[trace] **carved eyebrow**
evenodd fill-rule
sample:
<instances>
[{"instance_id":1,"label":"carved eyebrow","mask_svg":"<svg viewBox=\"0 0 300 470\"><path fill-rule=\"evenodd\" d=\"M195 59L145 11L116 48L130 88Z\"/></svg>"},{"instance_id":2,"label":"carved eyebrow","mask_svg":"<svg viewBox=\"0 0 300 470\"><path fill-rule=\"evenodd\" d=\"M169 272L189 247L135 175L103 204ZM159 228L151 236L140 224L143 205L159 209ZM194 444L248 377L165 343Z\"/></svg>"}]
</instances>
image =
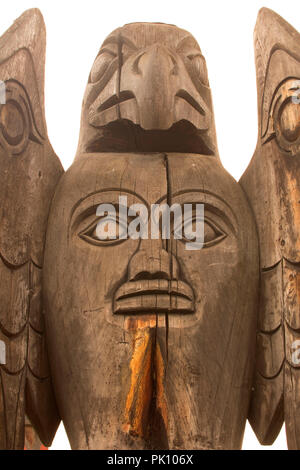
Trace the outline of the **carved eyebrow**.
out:
<instances>
[{"instance_id":1,"label":"carved eyebrow","mask_svg":"<svg viewBox=\"0 0 300 470\"><path fill-rule=\"evenodd\" d=\"M79 210L81 205L87 204L87 206L83 208L83 212L95 206L100 205L96 201L97 198L102 198L103 194L108 200L108 194L114 195L115 197L120 196L126 196L130 197L130 196L135 198L141 202L150 210L149 204L143 197L139 195L135 192L130 190L122 189L106 188L108 189L99 190L89 194L77 201L72 208L70 216L70 225L72 224L72 220L78 216L76 214Z\"/></svg>"}]
</instances>

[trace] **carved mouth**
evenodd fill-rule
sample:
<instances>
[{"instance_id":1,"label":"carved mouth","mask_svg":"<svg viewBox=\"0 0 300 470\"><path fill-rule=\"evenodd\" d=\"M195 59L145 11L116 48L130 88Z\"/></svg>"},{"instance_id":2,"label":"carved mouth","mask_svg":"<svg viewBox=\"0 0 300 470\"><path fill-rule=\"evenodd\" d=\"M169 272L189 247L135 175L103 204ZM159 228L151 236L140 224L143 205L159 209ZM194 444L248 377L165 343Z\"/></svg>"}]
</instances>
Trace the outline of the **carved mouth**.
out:
<instances>
[{"instance_id":1,"label":"carved mouth","mask_svg":"<svg viewBox=\"0 0 300 470\"><path fill-rule=\"evenodd\" d=\"M170 152L193 153L211 156L215 154L211 144L210 138L203 132L196 129L192 124L187 121L181 121L173 125L171 129L167 131L145 131L139 126L128 120L120 119L101 128L98 128L98 133L88 144L85 150L90 153L107 152Z\"/></svg>"},{"instance_id":2,"label":"carved mouth","mask_svg":"<svg viewBox=\"0 0 300 470\"><path fill-rule=\"evenodd\" d=\"M138 314L143 314L148 313L155 314L159 313L180 314L193 314L195 311L194 294L190 286L184 282L175 280L171 281L159 279L145 280L133 282L129 282L121 286L115 295L113 311L115 315Z\"/></svg>"}]
</instances>

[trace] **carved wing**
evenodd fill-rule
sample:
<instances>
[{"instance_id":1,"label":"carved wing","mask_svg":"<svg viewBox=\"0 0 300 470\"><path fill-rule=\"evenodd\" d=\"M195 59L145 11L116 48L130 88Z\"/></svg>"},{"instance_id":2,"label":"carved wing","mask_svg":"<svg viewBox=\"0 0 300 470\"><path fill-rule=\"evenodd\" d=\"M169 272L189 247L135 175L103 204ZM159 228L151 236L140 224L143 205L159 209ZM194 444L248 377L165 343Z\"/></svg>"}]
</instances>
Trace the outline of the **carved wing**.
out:
<instances>
[{"instance_id":1,"label":"carved wing","mask_svg":"<svg viewBox=\"0 0 300 470\"><path fill-rule=\"evenodd\" d=\"M261 9L255 31L255 45L257 72L259 117L259 136L257 148L249 167L241 179L241 183L248 197L256 218L260 242L261 270L261 288L257 350L257 365L249 420L261 443L270 446L277 437L285 420L289 449L300 449L300 34L270 9Z\"/></svg>"},{"instance_id":2,"label":"carved wing","mask_svg":"<svg viewBox=\"0 0 300 470\"><path fill-rule=\"evenodd\" d=\"M51 444L60 420L58 414L52 389L45 342L41 288L44 244L48 214L54 191L63 170L48 140L44 112L44 88L45 28L42 16L38 10L31 10L24 13L0 39L0 260L0 449L24 449L25 412L46 446Z\"/></svg>"}]
</instances>

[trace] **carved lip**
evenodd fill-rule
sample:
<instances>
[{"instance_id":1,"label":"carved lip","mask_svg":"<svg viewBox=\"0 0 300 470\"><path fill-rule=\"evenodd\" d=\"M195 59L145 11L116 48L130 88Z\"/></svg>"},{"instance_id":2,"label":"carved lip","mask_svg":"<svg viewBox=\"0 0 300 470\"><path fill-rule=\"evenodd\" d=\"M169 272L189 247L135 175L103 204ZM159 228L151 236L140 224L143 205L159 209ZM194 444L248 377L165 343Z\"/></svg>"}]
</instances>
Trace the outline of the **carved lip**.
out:
<instances>
[{"instance_id":1,"label":"carved lip","mask_svg":"<svg viewBox=\"0 0 300 470\"><path fill-rule=\"evenodd\" d=\"M115 294L114 303L114 315L139 314L151 313L154 314L158 313L181 314L191 314L195 313L195 307L194 294L190 286L186 282L174 280L170 281L162 279L154 279L150 280L145 280L129 282L121 286Z\"/></svg>"}]
</instances>

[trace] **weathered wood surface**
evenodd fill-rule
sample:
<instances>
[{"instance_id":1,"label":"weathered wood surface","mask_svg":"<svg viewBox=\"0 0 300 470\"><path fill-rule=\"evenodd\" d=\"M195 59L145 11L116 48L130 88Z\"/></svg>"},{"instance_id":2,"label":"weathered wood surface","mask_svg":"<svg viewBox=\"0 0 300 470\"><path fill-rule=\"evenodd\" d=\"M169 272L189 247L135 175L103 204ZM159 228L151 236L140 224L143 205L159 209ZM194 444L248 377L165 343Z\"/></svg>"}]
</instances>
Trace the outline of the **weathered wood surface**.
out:
<instances>
[{"instance_id":1,"label":"weathered wood surface","mask_svg":"<svg viewBox=\"0 0 300 470\"><path fill-rule=\"evenodd\" d=\"M27 11L0 40L0 204L0 449L23 449L26 413L43 443L50 445L62 417L73 449L241 449L253 383L258 309L257 360L249 419L262 444L273 443L285 419L290 449L299 449L300 422L299 331L299 168L300 144L299 125L300 35L271 10L261 10L256 30L256 44L260 133L256 153L240 183L248 196L223 168L218 155L212 102L205 61L196 40L187 32L170 25L137 23L117 29L107 38L92 67L84 99L78 152L71 168L60 180L63 170L48 141L44 113L45 26L38 10ZM187 251L187 240L176 240L174 227L171 239L124 239L119 197L127 198L127 205L142 204L148 209L153 204L204 204L204 248L198 251ZM97 239L97 206L106 203L118 207L119 233L114 243ZM51 378L44 339L44 311L51 369ZM259 246L253 211L259 234L261 267L259 277ZM30 433L31 445L35 446L35 436ZM49 220L48 213L56 189Z\"/></svg>"},{"instance_id":2,"label":"weathered wood surface","mask_svg":"<svg viewBox=\"0 0 300 470\"><path fill-rule=\"evenodd\" d=\"M3 353L0 368L0 449L24 449L25 411L34 425L45 445L50 445L58 425L59 419L53 394L45 345L41 284L46 225L51 201L57 183L62 173L62 168L50 145L47 135L44 113L44 85L45 29L43 20L38 10L30 10L20 17L8 31L0 38L0 69L1 91L0 119L0 339Z\"/></svg>"},{"instance_id":3,"label":"weathered wood surface","mask_svg":"<svg viewBox=\"0 0 300 470\"><path fill-rule=\"evenodd\" d=\"M250 399L254 363L259 266L257 233L251 211L240 187L224 170L218 157L212 103L205 62L198 45L190 34L173 26L153 24L133 24L116 30L104 43L92 69L84 100L79 149L75 163L62 179L56 193L50 215L45 256L44 289L46 320L53 377L59 407L73 449L237 449L241 448ZM97 207L102 203L118 204L119 196L128 197L128 206L139 203L147 207L155 203L201 203L205 205L205 247L200 251L187 251L185 240L149 240L117 240L113 243L99 241L95 233L99 220L96 216Z\"/></svg>"},{"instance_id":4,"label":"weathered wood surface","mask_svg":"<svg viewBox=\"0 0 300 470\"><path fill-rule=\"evenodd\" d=\"M105 41L93 65L84 97L78 153L95 152L186 152L217 156L216 136L211 94L207 73L206 62L197 42L188 32L174 26L163 24L136 23L127 25L114 31Z\"/></svg>"},{"instance_id":5,"label":"weathered wood surface","mask_svg":"<svg viewBox=\"0 0 300 470\"><path fill-rule=\"evenodd\" d=\"M26 418L25 423L25 445L24 450L31 451L45 451L49 449L43 445L39 438L37 433L32 425L28 419L29 418Z\"/></svg>"},{"instance_id":6,"label":"weathered wood surface","mask_svg":"<svg viewBox=\"0 0 300 470\"><path fill-rule=\"evenodd\" d=\"M259 322L256 375L249 419L253 428L262 444L273 444L285 420L289 449L300 449L300 278L300 98L300 34L275 13L267 9L262 9L259 14L255 32L255 46L257 73L259 117L259 135L257 147L252 162L242 178L241 183L246 192L254 212L259 233L261 265L261 297L259 313Z\"/></svg>"}]
</instances>

